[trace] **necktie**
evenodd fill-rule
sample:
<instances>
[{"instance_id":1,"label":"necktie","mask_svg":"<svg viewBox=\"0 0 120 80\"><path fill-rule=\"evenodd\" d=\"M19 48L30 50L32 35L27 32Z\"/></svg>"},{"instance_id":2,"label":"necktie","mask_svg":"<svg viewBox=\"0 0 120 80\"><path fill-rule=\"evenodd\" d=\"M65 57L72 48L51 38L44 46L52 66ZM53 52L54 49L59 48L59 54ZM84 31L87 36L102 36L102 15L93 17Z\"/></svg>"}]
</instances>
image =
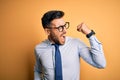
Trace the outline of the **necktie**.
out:
<instances>
[{"instance_id":1,"label":"necktie","mask_svg":"<svg viewBox=\"0 0 120 80\"><path fill-rule=\"evenodd\" d=\"M62 67L61 56L59 48L59 45L58 44L54 44L55 48L55 80L63 80L62 77Z\"/></svg>"}]
</instances>

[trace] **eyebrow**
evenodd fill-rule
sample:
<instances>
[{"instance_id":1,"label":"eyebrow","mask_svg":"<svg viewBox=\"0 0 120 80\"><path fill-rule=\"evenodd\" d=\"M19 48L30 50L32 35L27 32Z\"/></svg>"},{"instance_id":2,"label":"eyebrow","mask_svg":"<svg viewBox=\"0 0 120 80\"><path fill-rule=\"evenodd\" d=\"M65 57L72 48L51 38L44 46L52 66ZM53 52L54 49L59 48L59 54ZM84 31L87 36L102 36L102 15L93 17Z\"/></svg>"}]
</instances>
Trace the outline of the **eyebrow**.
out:
<instances>
[{"instance_id":1,"label":"eyebrow","mask_svg":"<svg viewBox=\"0 0 120 80\"><path fill-rule=\"evenodd\" d=\"M56 27L64 26L66 23L66 22L62 25L56 26L56 25L52 23L50 24Z\"/></svg>"}]
</instances>

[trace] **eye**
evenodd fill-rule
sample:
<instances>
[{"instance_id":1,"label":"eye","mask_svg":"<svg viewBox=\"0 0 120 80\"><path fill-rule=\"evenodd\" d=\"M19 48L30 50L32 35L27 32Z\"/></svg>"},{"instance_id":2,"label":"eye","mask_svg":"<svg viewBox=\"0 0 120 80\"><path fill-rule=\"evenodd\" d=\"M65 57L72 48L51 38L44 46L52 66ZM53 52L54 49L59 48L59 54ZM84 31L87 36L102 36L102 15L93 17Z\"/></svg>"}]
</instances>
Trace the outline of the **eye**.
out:
<instances>
[{"instance_id":1,"label":"eye","mask_svg":"<svg viewBox=\"0 0 120 80\"><path fill-rule=\"evenodd\" d=\"M58 29L63 29L65 27L63 26L59 26Z\"/></svg>"},{"instance_id":2,"label":"eye","mask_svg":"<svg viewBox=\"0 0 120 80\"><path fill-rule=\"evenodd\" d=\"M64 26L63 24L62 26L58 26L61 28L65 27Z\"/></svg>"},{"instance_id":3,"label":"eye","mask_svg":"<svg viewBox=\"0 0 120 80\"><path fill-rule=\"evenodd\" d=\"M62 30L63 32L64 26L59 26L58 29L61 33Z\"/></svg>"}]
</instances>

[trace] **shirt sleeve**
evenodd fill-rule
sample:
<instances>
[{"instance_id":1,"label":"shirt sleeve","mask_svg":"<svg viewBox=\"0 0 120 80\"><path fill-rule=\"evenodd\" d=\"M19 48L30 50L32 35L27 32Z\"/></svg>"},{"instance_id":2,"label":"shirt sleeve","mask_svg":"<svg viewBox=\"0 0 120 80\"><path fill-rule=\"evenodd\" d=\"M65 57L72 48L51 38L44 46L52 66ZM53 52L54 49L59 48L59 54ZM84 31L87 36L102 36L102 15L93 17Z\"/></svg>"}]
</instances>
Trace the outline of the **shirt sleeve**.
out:
<instances>
[{"instance_id":1,"label":"shirt sleeve","mask_svg":"<svg viewBox=\"0 0 120 80\"><path fill-rule=\"evenodd\" d=\"M82 48L80 44L79 49L79 53L82 58L88 63L93 66L99 68L105 68L106 64L106 60L105 59L103 50L101 42L97 41L99 40L94 36L92 36L89 38L90 46L91 47L87 47L83 42L82 44Z\"/></svg>"},{"instance_id":2,"label":"shirt sleeve","mask_svg":"<svg viewBox=\"0 0 120 80\"><path fill-rule=\"evenodd\" d=\"M35 52L35 56L36 62L34 68L34 80L41 80L41 76L40 76L42 73L42 69L41 64L39 58L39 54L38 56L36 49Z\"/></svg>"}]
</instances>

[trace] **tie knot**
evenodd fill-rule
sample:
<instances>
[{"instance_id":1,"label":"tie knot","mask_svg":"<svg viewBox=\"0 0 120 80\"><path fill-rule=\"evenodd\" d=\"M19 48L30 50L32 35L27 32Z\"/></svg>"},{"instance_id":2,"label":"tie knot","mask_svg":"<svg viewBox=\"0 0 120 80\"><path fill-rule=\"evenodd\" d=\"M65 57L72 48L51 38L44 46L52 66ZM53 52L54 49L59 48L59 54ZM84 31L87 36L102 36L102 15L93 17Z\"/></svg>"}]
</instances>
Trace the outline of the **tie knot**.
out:
<instances>
[{"instance_id":1,"label":"tie knot","mask_svg":"<svg viewBox=\"0 0 120 80\"><path fill-rule=\"evenodd\" d=\"M56 47L54 48L59 48L59 44L52 44Z\"/></svg>"}]
</instances>

